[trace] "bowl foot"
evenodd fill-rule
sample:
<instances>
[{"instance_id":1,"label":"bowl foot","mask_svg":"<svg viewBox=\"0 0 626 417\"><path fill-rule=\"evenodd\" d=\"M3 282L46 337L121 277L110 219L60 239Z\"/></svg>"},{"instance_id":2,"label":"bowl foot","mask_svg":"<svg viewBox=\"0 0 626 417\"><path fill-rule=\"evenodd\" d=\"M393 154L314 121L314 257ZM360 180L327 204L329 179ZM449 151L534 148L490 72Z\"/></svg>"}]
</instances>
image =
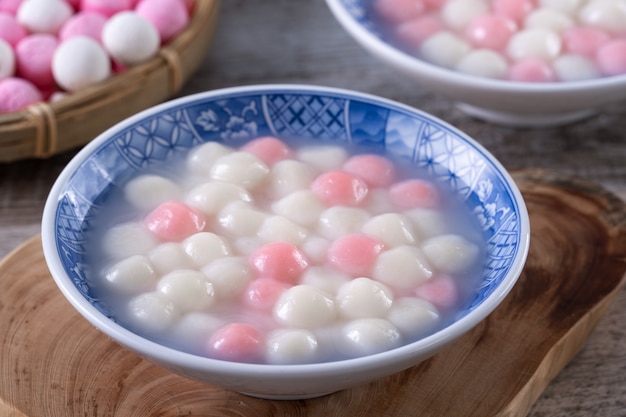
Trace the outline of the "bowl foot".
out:
<instances>
[{"instance_id":1,"label":"bowl foot","mask_svg":"<svg viewBox=\"0 0 626 417\"><path fill-rule=\"evenodd\" d=\"M316 398L328 395L334 392L317 393L299 394L269 394L255 393L241 392L239 393L248 396L262 399L275 400L299 400Z\"/></svg>"},{"instance_id":2,"label":"bowl foot","mask_svg":"<svg viewBox=\"0 0 626 417\"><path fill-rule=\"evenodd\" d=\"M550 113L524 114L505 112L483 108L464 103L456 103L456 106L462 111L471 116L499 125L513 127L535 127L539 128L546 127L553 127L573 123L592 116L596 114L596 110L592 109L562 113Z\"/></svg>"}]
</instances>

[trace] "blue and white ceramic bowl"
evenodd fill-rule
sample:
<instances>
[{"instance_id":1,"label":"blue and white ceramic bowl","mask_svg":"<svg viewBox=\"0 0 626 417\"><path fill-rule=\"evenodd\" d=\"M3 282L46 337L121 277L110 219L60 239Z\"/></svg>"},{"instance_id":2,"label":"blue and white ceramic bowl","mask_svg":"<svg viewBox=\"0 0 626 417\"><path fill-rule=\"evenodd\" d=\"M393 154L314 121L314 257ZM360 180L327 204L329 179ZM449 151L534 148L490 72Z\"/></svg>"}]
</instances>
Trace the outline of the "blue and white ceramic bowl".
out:
<instances>
[{"instance_id":1,"label":"blue and white ceramic bowl","mask_svg":"<svg viewBox=\"0 0 626 417\"><path fill-rule=\"evenodd\" d=\"M519 127L545 127L561 125L574 122L596 114L603 107L626 99L626 75L613 76L580 81L541 83L517 82L484 78L465 74L423 61L403 51L390 43L388 38L378 30L375 20L369 11L372 0L326 0L327 5L338 22L353 39L367 51L420 87L440 94L453 100L461 110L475 117L498 124Z\"/></svg>"},{"instance_id":2,"label":"blue and white ceramic bowl","mask_svg":"<svg viewBox=\"0 0 626 417\"><path fill-rule=\"evenodd\" d=\"M314 397L359 385L406 369L428 358L475 326L498 306L513 287L524 265L529 245L529 220L522 196L508 173L482 146L455 128L421 111L381 98L349 91L314 86L271 85L223 89L189 96L166 103L140 113L120 123L99 136L78 153L61 174L50 192L43 215L42 235L45 258L53 277L63 294L79 312L96 327L122 345L143 357L172 371L214 385L260 397L285 399ZM135 173L168 161L192 147L207 141L237 143L266 134L282 137L301 137L314 142L320 138L331 139L340 144L361 141L411 161L413 165L429 170L436 178L460 196L481 222L488 243L487 256L479 292L453 323L434 334L416 342L385 352L349 360L306 365L270 365L235 363L200 357L172 349L141 337L112 320L106 305L95 296L85 271L86 255L90 250L85 237L92 227L92 218L111 192Z\"/></svg>"}]
</instances>

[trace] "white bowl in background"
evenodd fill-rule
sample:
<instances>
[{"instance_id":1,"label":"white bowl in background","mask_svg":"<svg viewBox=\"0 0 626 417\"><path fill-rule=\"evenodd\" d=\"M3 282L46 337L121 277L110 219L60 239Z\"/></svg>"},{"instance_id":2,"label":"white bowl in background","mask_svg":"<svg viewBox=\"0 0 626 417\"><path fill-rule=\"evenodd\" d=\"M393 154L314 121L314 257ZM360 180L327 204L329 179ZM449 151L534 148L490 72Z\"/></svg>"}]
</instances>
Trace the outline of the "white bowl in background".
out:
<instances>
[{"instance_id":1,"label":"white bowl in background","mask_svg":"<svg viewBox=\"0 0 626 417\"><path fill-rule=\"evenodd\" d=\"M367 51L414 82L420 87L445 96L456 102L460 109L473 116L496 124L520 127L545 127L561 125L577 121L595 114L604 106L626 99L626 75L613 76L580 81L541 83L519 82L484 78L466 74L429 63L407 53L390 43L379 31L368 10L371 0L325 0L335 18L351 37Z\"/></svg>"}]
</instances>

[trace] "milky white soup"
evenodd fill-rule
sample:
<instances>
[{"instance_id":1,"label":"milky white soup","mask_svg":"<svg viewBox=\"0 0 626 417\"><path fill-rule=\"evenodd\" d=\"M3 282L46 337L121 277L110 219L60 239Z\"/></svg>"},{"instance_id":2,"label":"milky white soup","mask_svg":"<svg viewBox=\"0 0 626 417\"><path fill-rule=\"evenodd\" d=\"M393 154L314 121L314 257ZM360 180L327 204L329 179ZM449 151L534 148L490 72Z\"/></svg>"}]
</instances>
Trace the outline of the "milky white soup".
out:
<instances>
[{"instance_id":1,"label":"milky white soup","mask_svg":"<svg viewBox=\"0 0 626 417\"><path fill-rule=\"evenodd\" d=\"M473 298L482 268L485 246L481 231L464 205L427 175L404 162L358 148L348 149L329 143L312 146L284 142L272 137L260 137L237 149L213 141L195 147L181 160L133 177L104 205L96 217L90 259L98 274L95 290L117 321L142 336L193 354L231 361L276 364L310 363L346 359L389 350L428 335L445 326Z\"/></svg>"}]
</instances>

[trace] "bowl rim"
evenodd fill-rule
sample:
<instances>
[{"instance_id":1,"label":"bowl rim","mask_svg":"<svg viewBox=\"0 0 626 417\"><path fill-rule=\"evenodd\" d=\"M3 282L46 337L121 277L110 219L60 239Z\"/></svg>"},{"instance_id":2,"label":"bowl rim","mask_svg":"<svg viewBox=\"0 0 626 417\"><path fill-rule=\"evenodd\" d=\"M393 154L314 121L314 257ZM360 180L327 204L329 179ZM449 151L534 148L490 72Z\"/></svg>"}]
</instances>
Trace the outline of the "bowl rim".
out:
<instances>
[{"instance_id":1,"label":"bowl rim","mask_svg":"<svg viewBox=\"0 0 626 417\"><path fill-rule=\"evenodd\" d=\"M403 361L424 349L433 350L445 345L476 325L490 314L508 294L518 279L525 264L529 248L530 236L530 224L526 205L519 189L508 172L495 157L478 142L450 124L419 109L382 97L346 89L308 84L259 84L210 90L181 97L144 110L114 125L93 139L74 156L56 179L50 191L43 210L41 232L44 257L53 279L65 297L81 315L97 328L120 344L160 362L197 370L232 375L245 375L293 377L299 375L317 376L332 375L340 371L348 371L357 369L380 368ZM233 362L204 357L184 352L165 346L136 334L108 318L91 304L77 289L66 274L60 260L55 234L56 208L64 187L75 171L96 150L102 146L119 132L147 117L151 117L175 107L214 99L228 95L247 93L260 95L278 91L283 92L338 95L416 114L435 121L453 132L483 154L495 168L509 188L513 202L519 207L520 240L518 252L506 278L492 293L467 315L429 336L387 351L359 357L335 361L301 364L266 364Z\"/></svg>"},{"instance_id":2,"label":"bowl rim","mask_svg":"<svg viewBox=\"0 0 626 417\"><path fill-rule=\"evenodd\" d=\"M407 53L378 37L358 21L346 8L344 0L325 0L328 7L337 20L349 34L365 48L376 52L406 72L423 74L433 79L438 79L444 82L457 85L472 86L476 89L498 92L506 92L518 94L549 93L573 93L612 89L626 84L626 74L599 77L587 80L567 81L559 81L544 83L536 83L494 79L466 74L424 61Z\"/></svg>"}]
</instances>

